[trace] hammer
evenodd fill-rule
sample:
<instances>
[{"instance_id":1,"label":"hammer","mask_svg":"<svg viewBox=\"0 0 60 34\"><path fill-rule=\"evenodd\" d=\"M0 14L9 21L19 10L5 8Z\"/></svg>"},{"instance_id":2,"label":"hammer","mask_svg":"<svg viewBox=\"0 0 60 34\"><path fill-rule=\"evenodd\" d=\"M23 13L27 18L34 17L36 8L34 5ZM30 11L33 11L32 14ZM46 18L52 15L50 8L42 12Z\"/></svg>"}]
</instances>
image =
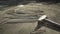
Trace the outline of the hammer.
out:
<instances>
[{"instance_id":1,"label":"hammer","mask_svg":"<svg viewBox=\"0 0 60 34\"><path fill-rule=\"evenodd\" d=\"M39 29L43 26L48 27L49 28L60 32L60 24L48 19L47 16L48 15L44 15L42 16L38 19L38 23L37 26L34 31L40 30Z\"/></svg>"}]
</instances>

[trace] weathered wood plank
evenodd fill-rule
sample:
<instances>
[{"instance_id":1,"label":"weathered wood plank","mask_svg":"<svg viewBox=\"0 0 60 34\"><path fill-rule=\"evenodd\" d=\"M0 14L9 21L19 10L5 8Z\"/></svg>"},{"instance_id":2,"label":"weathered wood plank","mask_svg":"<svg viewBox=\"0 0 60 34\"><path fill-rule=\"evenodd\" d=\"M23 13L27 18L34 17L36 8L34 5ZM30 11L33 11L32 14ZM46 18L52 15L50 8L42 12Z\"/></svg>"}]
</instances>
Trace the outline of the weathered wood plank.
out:
<instances>
[{"instance_id":1,"label":"weathered wood plank","mask_svg":"<svg viewBox=\"0 0 60 34\"><path fill-rule=\"evenodd\" d=\"M34 19L11 19L6 22L8 23L21 23L24 22L22 23L26 22L24 23L29 22L36 22L38 20Z\"/></svg>"}]
</instances>

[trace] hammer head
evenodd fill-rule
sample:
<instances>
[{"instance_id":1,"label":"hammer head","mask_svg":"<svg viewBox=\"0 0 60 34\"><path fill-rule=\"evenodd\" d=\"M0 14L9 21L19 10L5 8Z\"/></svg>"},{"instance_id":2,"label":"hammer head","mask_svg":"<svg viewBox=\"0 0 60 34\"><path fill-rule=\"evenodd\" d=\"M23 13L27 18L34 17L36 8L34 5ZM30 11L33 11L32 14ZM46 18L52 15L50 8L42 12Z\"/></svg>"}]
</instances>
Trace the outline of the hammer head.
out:
<instances>
[{"instance_id":1,"label":"hammer head","mask_svg":"<svg viewBox=\"0 0 60 34\"><path fill-rule=\"evenodd\" d=\"M41 21L45 19L46 19L47 15L44 15L42 16L37 20Z\"/></svg>"}]
</instances>

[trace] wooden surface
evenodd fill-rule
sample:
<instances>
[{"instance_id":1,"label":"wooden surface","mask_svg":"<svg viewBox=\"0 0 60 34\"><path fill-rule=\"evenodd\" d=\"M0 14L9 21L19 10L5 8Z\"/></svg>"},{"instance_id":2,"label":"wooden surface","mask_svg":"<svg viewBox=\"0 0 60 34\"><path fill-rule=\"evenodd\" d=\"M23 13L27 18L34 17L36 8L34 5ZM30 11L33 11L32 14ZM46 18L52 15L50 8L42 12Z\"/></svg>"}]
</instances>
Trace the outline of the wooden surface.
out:
<instances>
[{"instance_id":1,"label":"wooden surface","mask_svg":"<svg viewBox=\"0 0 60 34\"><path fill-rule=\"evenodd\" d=\"M60 18L60 14L59 16L60 12L60 4L54 4L40 3L30 3L26 5L25 4L22 8L20 5L16 6L12 7L14 6L10 7L6 7L6 8L1 10L0 13L0 22L5 19L8 18L8 21L10 19L29 19L33 20L34 19L38 19L41 15L46 14L48 17L50 19L57 22L58 24L60 21L59 22ZM2 26L0 23L1 28L0 26L0 30L1 32L0 33L3 34L30 34L30 32L32 32L35 28L37 25L37 21L35 22L36 21L32 22L22 23L13 23L2 24ZM46 30L43 34L60 34L60 32L58 32L47 27L43 28ZM2 22L4 23L6 21ZM23 20L21 21L23 22ZM30 20L28 20L28 21L29 21Z\"/></svg>"}]
</instances>

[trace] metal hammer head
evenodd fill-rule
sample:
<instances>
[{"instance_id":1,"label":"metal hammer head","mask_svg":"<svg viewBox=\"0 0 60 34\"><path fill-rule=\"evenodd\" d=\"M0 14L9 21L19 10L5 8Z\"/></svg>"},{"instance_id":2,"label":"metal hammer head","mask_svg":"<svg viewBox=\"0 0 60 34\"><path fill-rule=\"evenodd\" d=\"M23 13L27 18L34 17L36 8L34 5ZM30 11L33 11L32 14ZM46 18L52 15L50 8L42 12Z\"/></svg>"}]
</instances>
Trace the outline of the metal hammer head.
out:
<instances>
[{"instance_id":1,"label":"metal hammer head","mask_svg":"<svg viewBox=\"0 0 60 34\"><path fill-rule=\"evenodd\" d=\"M46 19L47 15L44 15L42 16L37 20L42 21L44 19Z\"/></svg>"}]
</instances>

